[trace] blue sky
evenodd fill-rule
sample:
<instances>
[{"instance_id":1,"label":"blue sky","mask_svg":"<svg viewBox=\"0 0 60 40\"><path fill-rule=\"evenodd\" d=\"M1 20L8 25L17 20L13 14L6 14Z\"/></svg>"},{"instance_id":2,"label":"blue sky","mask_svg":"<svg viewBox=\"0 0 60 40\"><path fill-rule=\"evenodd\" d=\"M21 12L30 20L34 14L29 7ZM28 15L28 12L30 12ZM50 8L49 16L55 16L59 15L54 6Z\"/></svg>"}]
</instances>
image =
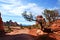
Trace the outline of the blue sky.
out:
<instances>
[{"instance_id":1,"label":"blue sky","mask_svg":"<svg viewBox=\"0 0 60 40\"><path fill-rule=\"evenodd\" d=\"M30 10L34 16L35 14L35 16L38 15L42 15L43 10L46 9L51 9L49 10L54 9L60 9L60 0L0 0L0 12L2 13L2 17L3 21L7 21L10 20L15 21L22 24L29 25L35 24L35 22L29 22L24 19L21 14L26 10L28 11L28 15Z\"/></svg>"}]
</instances>

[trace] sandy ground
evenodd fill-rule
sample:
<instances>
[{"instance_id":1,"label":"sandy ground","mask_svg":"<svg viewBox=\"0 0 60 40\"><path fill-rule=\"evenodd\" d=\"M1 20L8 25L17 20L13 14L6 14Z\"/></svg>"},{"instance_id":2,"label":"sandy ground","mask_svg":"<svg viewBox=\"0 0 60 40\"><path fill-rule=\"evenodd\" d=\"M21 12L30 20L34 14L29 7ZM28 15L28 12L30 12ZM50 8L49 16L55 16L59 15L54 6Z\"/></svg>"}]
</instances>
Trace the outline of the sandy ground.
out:
<instances>
[{"instance_id":1,"label":"sandy ground","mask_svg":"<svg viewBox=\"0 0 60 40\"><path fill-rule=\"evenodd\" d=\"M18 30L16 29L9 33L6 33L6 35L12 35L23 34L28 34L36 36L39 35L43 35L44 34L43 31L42 31L39 29L30 29L24 28L26 29L22 29Z\"/></svg>"},{"instance_id":2,"label":"sandy ground","mask_svg":"<svg viewBox=\"0 0 60 40\"><path fill-rule=\"evenodd\" d=\"M55 35L54 33L47 35L46 34L48 33L45 33L39 29L29 29L26 28L22 29L15 29L11 32L10 33L6 33L7 36L0 37L0 40L36 40L36 39L40 40L44 40L45 37L45 40L60 40L60 32L55 32Z\"/></svg>"}]
</instances>

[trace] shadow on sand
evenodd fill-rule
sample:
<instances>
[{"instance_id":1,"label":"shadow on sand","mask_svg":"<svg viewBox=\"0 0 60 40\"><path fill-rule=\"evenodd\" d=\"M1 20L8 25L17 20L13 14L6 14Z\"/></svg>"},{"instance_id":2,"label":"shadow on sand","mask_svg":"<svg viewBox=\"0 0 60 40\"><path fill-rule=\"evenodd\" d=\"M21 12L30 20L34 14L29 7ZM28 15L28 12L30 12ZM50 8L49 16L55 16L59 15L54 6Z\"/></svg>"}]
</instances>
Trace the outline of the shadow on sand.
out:
<instances>
[{"instance_id":1,"label":"shadow on sand","mask_svg":"<svg viewBox=\"0 0 60 40\"><path fill-rule=\"evenodd\" d=\"M52 37L51 37L47 34L43 35L38 36L37 40L56 40L56 38ZM52 36L53 36L53 35L52 34Z\"/></svg>"},{"instance_id":2,"label":"shadow on sand","mask_svg":"<svg viewBox=\"0 0 60 40\"><path fill-rule=\"evenodd\" d=\"M0 36L0 40L36 40L34 38L36 37L28 34L19 34L17 35L10 35Z\"/></svg>"},{"instance_id":3,"label":"shadow on sand","mask_svg":"<svg viewBox=\"0 0 60 40\"><path fill-rule=\"evenodd\" d=\"M17 35L8 35L2 36L1 35L0 40L55 40L57 39L52 38L47 35L33 36L28 34L19 34Z\"/></svg>"}]
</instances>

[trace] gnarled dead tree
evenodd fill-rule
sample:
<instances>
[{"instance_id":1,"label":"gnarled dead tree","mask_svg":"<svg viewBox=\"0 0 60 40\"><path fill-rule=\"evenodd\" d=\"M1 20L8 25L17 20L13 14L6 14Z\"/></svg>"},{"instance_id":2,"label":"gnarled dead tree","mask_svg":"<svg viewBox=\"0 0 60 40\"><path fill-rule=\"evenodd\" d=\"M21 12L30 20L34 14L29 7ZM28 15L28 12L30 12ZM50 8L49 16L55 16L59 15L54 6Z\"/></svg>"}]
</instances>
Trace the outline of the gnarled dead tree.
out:
<instances>
[{"instance_id":1,"label":"gnarled dead tree","mask_svg":"<svg viewBox=\"0 0 60 40\"><path fill-rule=\"evenodd\" d=\"M22 12L22 16L28 21L36 21L40 24L42 32L43 31L49 33L54 32L50 30L52 29L44 28L46 24L44 26L43 23L43 19L45 23L45 19L41 16L37 16L38 19L35 18L35 20L32 14L31 13L28 15L27 16L27 12L26 10L23 14Z\"/></svg>"}]
</instances>

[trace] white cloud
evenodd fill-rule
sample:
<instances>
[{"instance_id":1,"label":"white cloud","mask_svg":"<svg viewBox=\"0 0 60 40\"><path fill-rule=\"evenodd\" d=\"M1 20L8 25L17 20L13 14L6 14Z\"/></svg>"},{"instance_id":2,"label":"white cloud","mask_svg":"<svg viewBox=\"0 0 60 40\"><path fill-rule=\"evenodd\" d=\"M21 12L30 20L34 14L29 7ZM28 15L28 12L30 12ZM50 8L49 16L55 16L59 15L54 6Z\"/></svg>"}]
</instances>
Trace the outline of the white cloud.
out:
<instances>
[{"instance_id":1,"label":"white cloud","mask_svg":"<svg viewBox=\"0 0 60 40\"><path fill-rule=\"evenodd\" d=\"M42 13L40 12L42 12L44 8L36 6L38 5L34 3L29 3L26 5L22 5L24 4L20 1L14 0L0 0L1 1L8 3L11 3L9 4L4 4L0 5L1 6L0 9L1 7L0 11L4 14L8 15L12 14L17 15L21 15L22 12L26 10L30 11L34 14L34 13L37 14L35 13L40 14ZM29 9L30 10L28 10L28 9Z\"/></svg>"},{"instance_id":2,"label":"white cloud","mask_svg":"<svg viewBox=\"0 0 60 40\"><path fill-rule=\"evenodd\" d=\"M16 4L15 5L21 4L21 1L17 0L0 0L0 2L8 3L9 4L14 4L12 5Z\"/></svg>"},{"instance_id":3,"label":"white cloud","mask_svg":"<svg viewBox=\"0 0 60 40\"><path fill-rule=\"evenodd\" d=\"M36 3L31 3L23 4L25 3L21 1L23 0L0 0L0 2L4 2L4 3L1 4L1 3L0 4L0 13L1 11L3 15L9 15L14 16L18 15L21 16L21 12L22 14L25 10L30 11L34 14L32 15L36 15L34 16L38 15L42 15L42 13L45 8L43 7L38 6ZM56 9L58 7L53 7L55 8L48 8L51 9ZM24 25L25 24L27 23L25 22L24 21L27 21L23 19ZM35 24L33 23L28 23L31 24ZM4 4L5 2L6 4ZM60 2L60 1L59 0L59 2ZM22 20L22 19L21 18L21 20ZM18 23L19 23L19 22L18 21ZM22 22L21 21L21 23L22 23Z\"/></svg>"},{"instance_id":4,"label":"white cloud","mask_svg":"<svg viewBox=\"0 0 60 40\"><path fill-rule=\"evenodd\" d=\"M60 8L57 7L53 7L55 8L48 8L48 10L56 10Z\"/></svg>"},{"instance_id":5,"label":"white cloud","mask_svg":"<svg viewBox=\"0 0 60 40\"><path fill-rule=\"evenodd\" d=\"M18 15L20 14L21 15L20 13L24 13L22 12L26 10L30 11L34 14L36 15L36 12L38 14L42 14L40 13L44 10L43 9L42 7L38 7L37 5L33 3L28 3L30 4L20 6L15 8L16 9L11 10L10 12L15 14ZM28 10L28 9L29 9L30 10Z\"/></svg>"},{"instance_id":6,"label":"white cloud","mask_svg":"<svg viewBox=\"0 0 60 40\"><path fill-rule=\"evenodd\" d=\"M30 11L34 14L32 15L40 15L38 14L42 15L42 13L45 8L39 6L35 3L27 3L25 6L24 3L21 1L23 0L0 0L0 2L4 2L8 4L1 4L0 7L0 12L1 10L2 14L7 15L13 15L11 14L17 15L21 15L22 12L26 10L29 11ZM51 9L59 9L56 7L52 8L48 8ZM57 1L60 3L60 0Z\"/></svg>"}]
</instances>

